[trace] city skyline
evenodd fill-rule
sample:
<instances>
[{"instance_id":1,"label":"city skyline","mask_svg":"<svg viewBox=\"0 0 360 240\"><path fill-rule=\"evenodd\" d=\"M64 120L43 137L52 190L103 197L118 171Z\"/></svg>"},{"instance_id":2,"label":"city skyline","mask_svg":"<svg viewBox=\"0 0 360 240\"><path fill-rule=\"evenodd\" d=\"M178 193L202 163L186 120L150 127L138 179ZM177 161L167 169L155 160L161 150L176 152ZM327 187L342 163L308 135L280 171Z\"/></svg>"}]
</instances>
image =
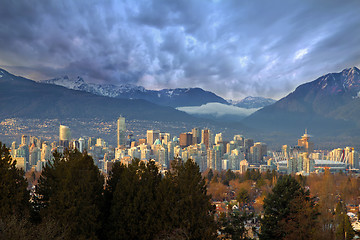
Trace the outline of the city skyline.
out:
<instances>
[{"instance_id":1,"label":"city skyline","mask_svg":"<svg viewBox=\"0 0 360 240\"><path fill-rule=\"evenodd\" d=\"M191 159L198 165L201 172L211 169L218 171L229 170L243 174L248 169L256 169L261 172L272 170L287 174L297 173L308 175L312 173L321 173L327 169L333 172L346 171L359 171L359 153L352 147L336 148L330 151L325 151L318 148L314 150L314 143L310 140L312 136L306 131L298 140L296 145L283 145L281 151L270 150L265 142L255 141L240 134L235 134L231 139L225 139L221 132L214 135L208 128L195 127L189 132L185 132L175 135L159 130L146 130L146 138L135 139L130 132L126 138L125 117L120 116L117 120L117 127L115 135L117 136L117 146L113 147L101 137L96 138L90 137L71 138L71 129L64 125L59 125L59 140L50 143L36 136L22 135L18 145L15 140L11 145L11 156L17 161L16 166L26 171L36 171L41 172L48 162L54 159L52 155L55 151L61 154L66 153L66 149L76 149L82 153L87 152L93 159L94 163L105 174L110 172L114 163L119 162L128 166L135 158L145 162L154 160L159 169L164 172L169 171L171 160L180 159L184 161ZM200 129L201 131L201 142L200 139Z\"/></svg>"},{"instance_id":2,"label":"city skyline","mask_svg":"<svg viewBox=\"0 0 360 240\"><path fill-rule=\"evenodd\" d=\"M278 99L286 95L298 85L319 77L319 73L337 72L342 69L360 65L357 44L359 40L360 17L357 12L360 5L358 1L277 1L266 2L222 1L193 1L189 2L177 1L111 1L96 4L86 1L47 2L30 4L25 1L4 1L0 16L0 20L3 24L0 30L0 66L17 74L39 80L68 75L74 77L80 76L90 82L121 84L129 83L143 86L150 89L185 87L201 87L229 99L241 99L249 95L268 97Z\"/></svg>"}]
</instances>

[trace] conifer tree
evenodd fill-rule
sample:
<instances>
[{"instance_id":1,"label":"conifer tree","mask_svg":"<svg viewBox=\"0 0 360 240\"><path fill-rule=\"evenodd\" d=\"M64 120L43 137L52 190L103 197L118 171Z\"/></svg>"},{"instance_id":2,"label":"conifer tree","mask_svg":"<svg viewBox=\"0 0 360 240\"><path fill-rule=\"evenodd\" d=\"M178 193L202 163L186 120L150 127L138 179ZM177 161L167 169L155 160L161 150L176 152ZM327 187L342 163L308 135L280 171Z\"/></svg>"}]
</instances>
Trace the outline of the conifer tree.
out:
<instances>
[{"instance_id":1,"label":"conifer tree","mask_svg":"<svg viewBox=\"0 0 360 240\"><path fill-rule=\"evenodd\" d=\"M336 207L336 221L337 225L335 235L336 235L336 239L341 240L349 240L354 238L355 234L348 216L346 208L343 202L339 201Z\"/></svg>"},{"instance_id":2,"label":"conifer tree","mask_svg":"<svg viewBox=\"0 0 360 240\"><path fill-rule=\"evenodd\" d=\"M44 219L55 219L59 221L60 227L67 229L67 238L72 239L97 239L97 233L102 225L99 223L100 209L100 205L102 200L103 184L103 178L98 169L94 164L93 159L86 153L82 154L76 150L66 152L63 157L55 152L55 158L53 163L49 163L44 169L40 178L36 191L39 195L40 213Z\"/></svg>"},{"instance_id":3,"label":"conifer tree","mask_svg":"<svg viewBox=\"0 0 360 240\"><path fill-rule=\"evenodd\" d=\"M250 239L248 235L248 233L250 229L245 226L246 223L254 217L253 214L248 214L245 212L239 213L241 212L236 211L233 212L231 211L228 216L222 215L219 220L221 226L220 229L221 234L222 232L221 239L230 239L235 240Z\"/></svg>"},{"instance_id":4,"label":"conifer tree","mask_svg":"<svg viewBox=\"0 0 360 240\"><path fill-rule=\"evenodd\" d=\"M309 197L309 193L305 191L295 179L289 175L285 175L278 180L272 192L264 200L264 216L261 222L261 230L260 239L288 239L291 233L296 230L299 233L304 233L304 235L297 234L294 239L306 239L310 238L316 225L317 212L312 203ZM289 227L293 229L293 231L289 231ZM307 216L304 219L303 216Z\"/></svg>"},{"instance_id":5,"label":"conifer tree","mask_svg":"<svg viewBox=\"0 0 360 240\"><path fill-rule=\"evenodd\" d=\"M22 218L26 214L28 213L29 201L29 194L27 190L27 183L25 179L23 170L16 168L16 161L12 159L9 150L5 145L0 142L0 219L4 220L10 216L14 215L18 218Z\"/></svg>"},{"instance_id":6,"label":"conifer tree","mask_svg":"<svg viewBox=\"0 0 360 240\"><path fill-rule=\"evenodd\" d=\"M126 166L116 163L110 175L107 191L112 191L112 197L109 221L108 220L109 229L108 239L153 239L155 235L160 231L161 227L159 224L161 208L158 199L158 187L161 181L161 176L156 166L154 161L149 161L147 164L135 158L129 166Z\"/></svg>"},{"instance_id":7,"label":"conifer tree","mask_svg":"<svg viewBox=\"0 0 360 240\"><path fill-rule=\"evenodd\" d=\"M206 188L205 181L202 177L197 164L190 159L185 162L185 163L178 159L173 161L172 171L167 174L165 178L165 182L167 186L166 192L167 196L164 200L164 204L165 214L168 218L164 224L169 232L178 229L185 233L188 239L216 239L216 225L214 221L214 208L210 202L210 197L206 193Z\"/></svg>"}]
</instances>

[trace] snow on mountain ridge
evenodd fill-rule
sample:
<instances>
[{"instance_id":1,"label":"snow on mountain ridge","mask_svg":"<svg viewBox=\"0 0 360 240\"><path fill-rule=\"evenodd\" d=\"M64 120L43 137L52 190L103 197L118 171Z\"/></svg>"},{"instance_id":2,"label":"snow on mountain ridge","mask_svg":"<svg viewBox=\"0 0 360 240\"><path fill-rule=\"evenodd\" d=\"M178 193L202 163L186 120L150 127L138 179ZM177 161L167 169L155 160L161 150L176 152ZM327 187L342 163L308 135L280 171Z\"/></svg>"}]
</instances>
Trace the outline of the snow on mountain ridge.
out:
<instances>
[{"instance_id":1,"label":"snow on mountain ridge","mask_svg":"<svg viewBox=\"0 0 360 240\"><path fill-rule=\"evenodd\" d=\"M66 75L62 77L46 80L41 81L41 83L53 84L65 87L70 89L84 91L95 94L105 96L112 97L116 97L122 93L132 91L139 91L143 92L147 90L143 87L130 84L117 85L107 84L86 83L80 76L76 80L72 80Z\"/></svg>"},{"instance_id":2,"label":"snow on mountain ridge","mask_svg":"<svg viewBox=\"0 0 360 240\"><path fill-rule=\"evenodd\" d=\"M248 96L241 100L228 100L228 101L230 104L238 107L250 109L251 108L261 108L268 105L272 104L277 101L269 98L258 97Z\"/></svg>"},{"instance_id":3,"label":"snow on mountain ridge","mask_svg":"<svg viewBox=\"0 0 360 240\"><path fill-rule=\"evenodd\" d=\"M217 102L227 104L226 100L209 91L206 91L198 87L192 88L180 88L156 90L148 90L143 87L130 84L118 85L106 84L86 83L83 79L79 77L76 79L70 79L66 76L62 77L43 81L40 83L60 85L70 89L88 92L94 94L115 98L136 99L141 99L161 105L174 107L185 106L199 106L211 102Z\"/></svg>"},{"instance_id":4,"label":"snow on mountain ridge","mask_svg":"<svg viewBox=\"0 0 360 240\"><path fill-rule=\"evenodd\" d=\"M322 91L325 94L341 94L348 93L356 96L358 91L360 90L360 70L355 67L351 67L353 68L348 68L338 73L329 73L307 84L314 84L315 88Z\"/></svg>"}]
</instances>

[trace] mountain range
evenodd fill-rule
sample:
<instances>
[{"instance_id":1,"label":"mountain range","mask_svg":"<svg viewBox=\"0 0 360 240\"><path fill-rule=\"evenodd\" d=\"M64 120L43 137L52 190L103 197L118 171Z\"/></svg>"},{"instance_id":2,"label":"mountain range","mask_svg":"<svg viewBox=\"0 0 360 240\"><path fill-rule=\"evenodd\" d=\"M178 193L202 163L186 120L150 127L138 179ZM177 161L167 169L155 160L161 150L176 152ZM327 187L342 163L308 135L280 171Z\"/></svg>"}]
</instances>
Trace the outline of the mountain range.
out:
<instances>
[{"instance_id":1,"label":"mountain range","mask_svg":"<svg viewBox=\"0 0 360 240\"><path fill-rule=\"evenodd\" d=\"M144 87L131 84L116 85L110 84L87 83L83 78L79 77L72 79L67 76L46 80L38 81L42 83L57 85L65 87L69 89L77 90L92 93L98 95L116 98L133 99L142 99L159 105L170 106L175 108L180 107L199 106L211 103L219 103L228 105L228 104L243 108L261 108L276 102L273 99L260 97L247 97L239 101L226 100L212 92L204 90L200 88L177 88L173 89L151 90L145 89Z\"/></svg>"},{"instance_id":2,"label":"mountain range","mask_svg":"<svg viewBox=\"0 0 360 240\"><path fill-rule=\"evenodd\" d=\"M175 107L188 106L199 106L211 102L216 102L226 104L228 104L226 100L209 91L206 91L200 88L182 88L155 90L148 90L141 86L129 84L120 85L104 84L86 83L80 76L75 80L70 79L67 75L63 77L40 81L41 83L52 84L62 86L71 89L92 93L98 95L116 98L129 99L142 99L160 105Z\"/></svg>"},{"instance_id":3,"label":"mountain range","mask_svg":"<svg viewBox=\"0 0 360 240\"><path fill-rule=\"evenodd\" d=\"M193 99L203 100L202 95L205 91L199 88L163 90L158 91L148 90L138 86L127 85L115 87L86 84L82 79L77 79L77 83L71 86L61 87L60 79L46 82L38 82L11 74L4 70L0 69L0 118L18 117L29 118L94 118L115 119L121 114L129 119L142 119L160 121L182 122L206 124L210 121L198 118L177 110L172 107L159 105L162 97L152 98L159 100L158 105L142 99L129 99L123 98L132 92L156 92L162 96L178 96L176 101L172 101L173 105L182 98L186 98L186 92L199 93L194 98L187 96L199 106L204 105L197 109L187 109L188 112L193 111L197 116L201 113L210 115L208 109L224 108L223 115L232 114L232 118L240 118L241 112L234 114L232 108L224 107L231 104L245 107L251 111L246 102L260 104L264 99L249 97L240 102L221 103L211 104L201 104ZM294 134L298 135L302 133L303 129L308 128L309 132L318 136L331 136L333 143L340 136L354 139L360 135L360 70L354 66L337 73L330 73L320 77L313 81L301 85L285 97L276 102L261 108L240 122L231 124L227 123L229 127L238 129L244 127L251 131L253 136L266 140L279 139L286 135L293 139ZM62 80L68 83L68 79L62 78ZM110 95L116 91L118 95ZM211 92L209 96L217 96ZM97 94L89 93L96 90ZM75 90L67 88L80 88Z\"/></svg>"},{"instance_id":4,"label":"mountain range","mask_svg":"<svg viewBox=\"0 0 360 240\"><path fill-rule=\"evenodd\" d=\"M360 71L357 67L349 68L337 73L330 73L320 77L313 81L300 85L292 92L272 105L267 106L261 109L244 119L243 123L248 126L265 131L291 131L291 129L299 129L310 128L315 134L348 134L353 135L359 133L360 119Z\"/></svg>"},{"instance_id":5,"label":"mountain range","mask_svg":"<svg viewBox=\"0 0 360 240\"><path fill-rule=\"evenodd\" d=\"M35 81L14 75L0 68L0 115L2 119L14 117L46 119L44 118L56 118L60 119L71 118L85 118L89 119L93 118L112 119L116 119L119 115L123 115L128 119L140 119L162 121L185 122L201 122L202 120L170 107L157 105L141 99L124 99L101 96L86 92L73 90L60 86L35 82Z\"/></svg>"}]
</instances>

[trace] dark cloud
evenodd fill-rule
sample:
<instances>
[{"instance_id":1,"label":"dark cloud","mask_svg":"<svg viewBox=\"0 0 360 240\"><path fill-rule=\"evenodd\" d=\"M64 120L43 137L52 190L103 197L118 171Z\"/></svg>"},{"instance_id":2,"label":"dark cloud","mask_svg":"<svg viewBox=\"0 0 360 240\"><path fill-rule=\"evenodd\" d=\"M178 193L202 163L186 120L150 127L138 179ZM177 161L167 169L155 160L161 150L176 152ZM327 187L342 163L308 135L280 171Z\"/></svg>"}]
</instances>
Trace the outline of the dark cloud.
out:
<instances>
[{"instance_id":1,"label":"dark cloud","mask_svg":"<svg viewBox=\"0 0 360 240\"><path fill-rule=\"evenodd\" d=\"M91 82L106 82L114 84L130 83L143 85L148 88L200 87L214 92L226 98L240 99L245 96L252 95L278 98L284 96L298 85L328 72L339 71L346 67L360 66L360 16L358 12L360 2L356 0L343 1L337 0L300 1L294 0L254 1L162 1L158 0L148 1L92 1L88 0L68 1L47 1L5 0L1 2L0 15L0 66L10 70L16 74L41 79L56 77L61 75L80 76Z\"/></svg>"}]
</instances>

